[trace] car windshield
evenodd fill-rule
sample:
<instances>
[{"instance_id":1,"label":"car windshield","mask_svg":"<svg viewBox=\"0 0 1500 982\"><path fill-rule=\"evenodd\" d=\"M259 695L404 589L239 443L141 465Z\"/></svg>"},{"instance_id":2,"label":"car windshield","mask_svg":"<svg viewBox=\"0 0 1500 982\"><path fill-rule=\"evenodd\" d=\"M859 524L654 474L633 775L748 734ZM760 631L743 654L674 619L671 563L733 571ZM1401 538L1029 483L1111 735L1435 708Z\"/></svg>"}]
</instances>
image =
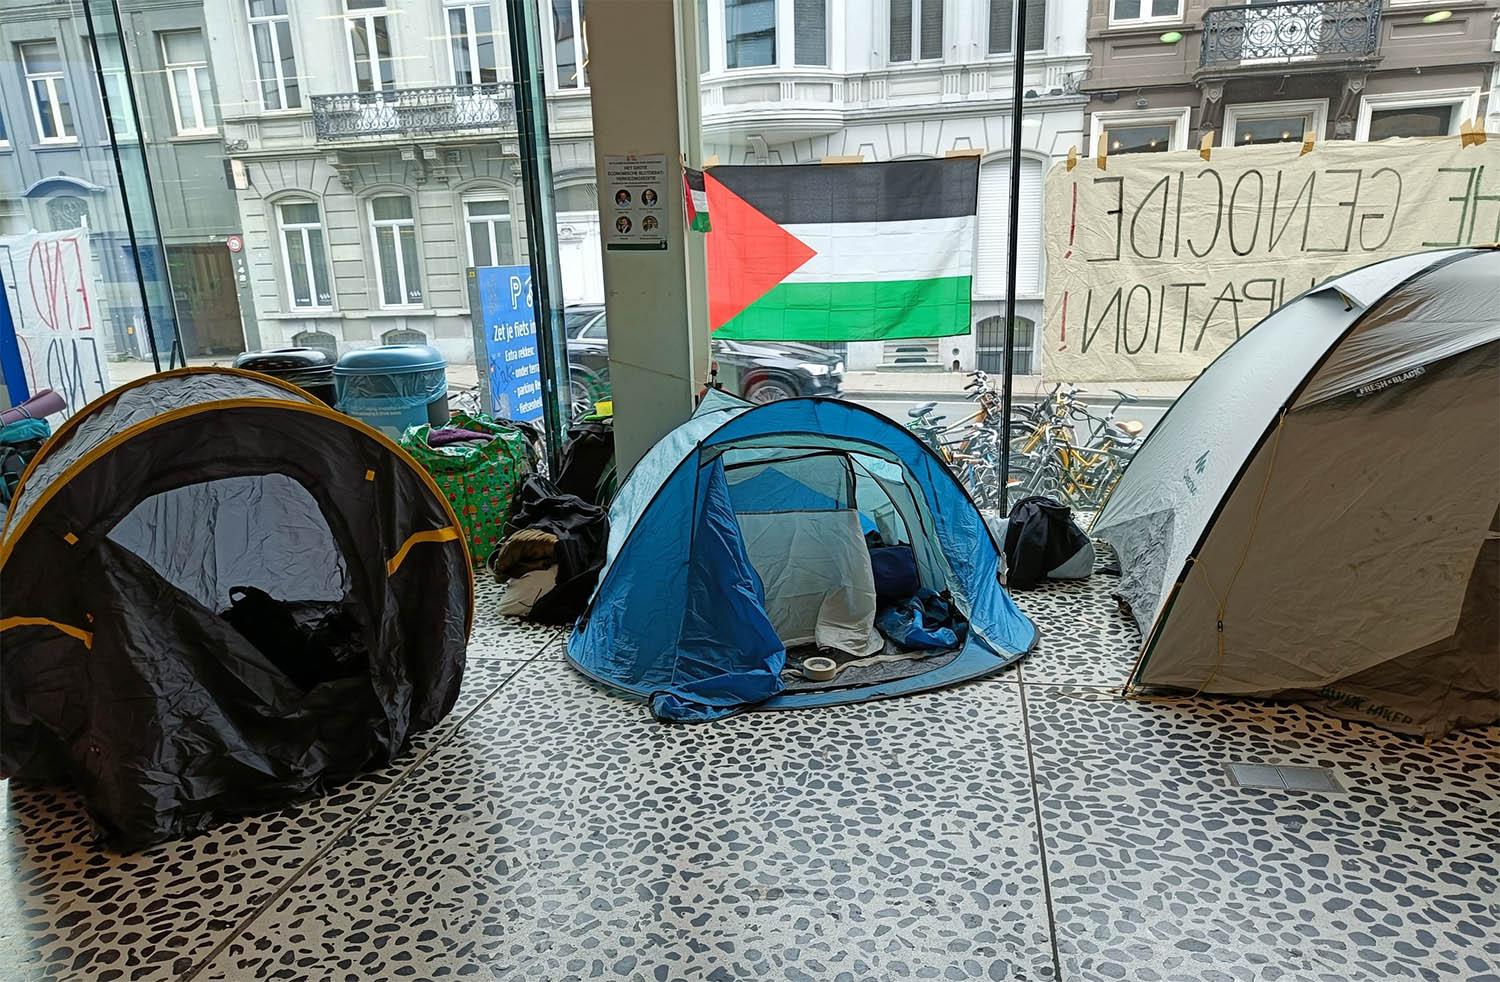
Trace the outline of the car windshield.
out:
<instances>
[{"instance_id":1,"label":"car windshield","mask_svg":"<svg viewBox=\"0 0 1500 982\"><path fill-rule=\"evenodd\" d=\"M582 331L601 311L597 308L584 308L582 309L569 309L565 311L565 332L568 338L577 338Z\"/></svg>"}]
</instances>

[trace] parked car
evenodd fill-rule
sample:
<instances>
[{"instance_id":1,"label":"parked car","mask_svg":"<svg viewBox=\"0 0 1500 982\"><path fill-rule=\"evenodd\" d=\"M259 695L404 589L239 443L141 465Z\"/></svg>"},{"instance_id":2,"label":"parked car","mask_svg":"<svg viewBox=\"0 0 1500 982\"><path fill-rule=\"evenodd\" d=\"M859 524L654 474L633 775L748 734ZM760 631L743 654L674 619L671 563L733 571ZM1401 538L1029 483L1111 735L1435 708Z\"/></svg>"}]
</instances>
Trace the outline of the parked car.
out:
<instances>
[{"instance_id":1,"label":"parked car","mask_svg":"<svg viewBox=\"0 0 1500 982\"><path fill-rule=\"evenodd\" d=\"M802 343L712 340L712 353L725 389L757 404L798 396L836 396L841 392L844 364L841 354ZM572 400L576 411L591 408L593 403L610 396L606 317L603 305L575 305L565 308L565 329L567 336Z\"/></svg>"}]
</instances>

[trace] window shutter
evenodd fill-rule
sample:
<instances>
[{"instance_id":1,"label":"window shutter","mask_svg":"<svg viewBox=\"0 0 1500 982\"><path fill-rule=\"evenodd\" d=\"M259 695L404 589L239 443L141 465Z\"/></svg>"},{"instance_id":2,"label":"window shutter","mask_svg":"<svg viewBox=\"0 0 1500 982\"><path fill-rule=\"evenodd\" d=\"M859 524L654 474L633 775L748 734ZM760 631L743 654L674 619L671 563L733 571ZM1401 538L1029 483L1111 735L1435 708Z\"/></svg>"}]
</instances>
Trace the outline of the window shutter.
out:
<instances>
[{"instance_id":1,"label":"window shutter","mask_svg":"<svg viewBox=\"0 0 1500 982\"><path fill-rule=\"evenodd\" d=\"M1027 51L1040 51L1046 48L1046 5L1045 0L1032 0L1028 5L1025 29L1025 42Z\"/></svg>"},{"instance_id":2,"label":"window shutter","mask_svg":"<svg viewBox=\"0 0 1500 982\"><path fill-rule=\"evenodd\" d=\"M976 255L975 283L973 292L976 297L1001 298L1005 297L1008 223L1009 162L1002 160L984 164L981 168L979 183L978 245ZM1042 162L1023 158L1021 170L1017 294L1023 297L1040 291L1042 236Z\"/></svg>"},{"instance_id":3,"label":"window shutter","mask_svg":"<svg viewBox=\"0 0 1500 982\"><path fill-rule=\"evenodd\" d=\"M943 54L943 9L945 0L921 0L921 47L920 54L923 59L934 59L941 58Z\"/></svg>"},{"instance_id":4,"label":"window shutter","mask_svg":"<svg viewBox=\"0 0 1500 982\"><path fill-rule=\"evenodd\" d=\"M824 66L828 65L826 0L794 0L794 50L795 64L805 66Z\"/></svg>"},{"instance_id":5,"label":"window shutter","mask_svg":"<svg viewBox=\"0 0 1500 982\"><path fill-rule=\"evenodd\" d=\"M912 4L918 0L890 0L890 36L888 58L889 62L903 62L910 61L912 57Z\"/></svg>"},{"instance_id":6,"label":"window shutter","mask_svg":"<svg viewBox=\"0 0 1500 982\"><path fill-rule=\"evenodd\" d=\"M989 9L989 35L988 52L994 54L1007 53L1011 51L1012 20L1014 15L1013 0L990 0Z\"/></svg>"}]
</instances>

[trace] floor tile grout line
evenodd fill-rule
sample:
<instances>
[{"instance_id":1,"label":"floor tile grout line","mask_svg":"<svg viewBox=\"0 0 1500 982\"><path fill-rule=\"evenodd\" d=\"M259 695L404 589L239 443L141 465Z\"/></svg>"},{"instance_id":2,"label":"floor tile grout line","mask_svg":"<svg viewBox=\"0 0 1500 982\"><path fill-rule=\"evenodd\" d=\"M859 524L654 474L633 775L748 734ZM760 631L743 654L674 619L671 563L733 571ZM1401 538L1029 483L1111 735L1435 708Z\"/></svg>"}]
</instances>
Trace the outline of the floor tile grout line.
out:
<instances>
[{"instance_id":1,"label":"floor tile grout line","mask_svg":"<svg viewBox=\"0 0 1500 982\"><path fill-rule=\"evenodd\" d=\"M193 982L237 938L241 936L309 871L324 859L341 840L366 820L384 800L439 749L446 745L461 727L485 707L489 701L538 658L562 634L563 628L558 628L540 644L535 654L521 662L468 712L452 726L448 733L425 750L363 808L334 834L311 856L291 872L263 902L255 906L198 964L179 978L179 982Z\"/></svg>"},{"instance_id":2,"label":"floor tile grout line","mask_svg":"<svg viewBox=\"0 0 1500 982\"><path fill-rule=\"evenodd\" d=\"M1050 884L1050 872L1047 855L1043 818L1029 716L1029 707L1026 695L1027 686L1023 683L1018 685L1022 715L1023 731L1035 818L1039 854L1053 965L1055 982L1063 982L1060 957L1057 927Z\"/></svg>"}]
</instances>

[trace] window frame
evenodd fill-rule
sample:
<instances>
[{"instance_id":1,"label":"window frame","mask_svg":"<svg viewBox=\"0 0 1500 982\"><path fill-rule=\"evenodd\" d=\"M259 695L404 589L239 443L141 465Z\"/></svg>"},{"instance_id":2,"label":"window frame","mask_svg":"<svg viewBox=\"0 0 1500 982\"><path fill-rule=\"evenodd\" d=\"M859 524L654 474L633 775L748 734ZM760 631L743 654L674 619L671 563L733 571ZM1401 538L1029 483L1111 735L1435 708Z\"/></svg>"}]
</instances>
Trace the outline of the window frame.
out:
<instances>
[{"instance_id":1,"label":"window frame","mask_svg":"<svg viewBox=\"0 0 1500 982\"><path fill-rule=\"evenodd\" d=\"M460 207L464 225L466 247L470 267L478 267L473 250L473 225L489 225L488 236L492 259L497 258L499 241L496 228L498 215L470 215L470 205L480 203L503 203L507 210L504 222L507 232L506 242L513 257L518 253L515 220L511 195L499 189L486 189L468 193L461 198Z\"/></svg>"},{"instance_id":2,"label":"window frame","mask_svg":"<svg viewBox=\"0 0 1500 982\"><path fill-rule=\"evenodd\" d=\"M1090 119L1090 147L1092 155L1097 155L1101 133L1108 132L1110 122L1126 125L1168 125L1172 127L1172 136L1165 152L1188 149L1191 106L1182 106L1157 109L1131 110L1100 110L1092 113Z\"/></svg>"},{"instance_id":3,"label":"window frame","mask_svg":"<svg viewBox=\"0 0 1500 982\"><path fill-rule=\"evenodd\" d=\"M41 38L20 42L18 46L19 61L25 83L38 143L48 145L74 145L79 142L77 115L73 116L71 134L61 111L60 91L71 110L72 104L71 92L67 92L66 63L61 38L54 37L49 39ZM65 67L55 71L33 72L27 64L26 49L51 44L56 51L59 63ZM46 137L36 85L45 82L49 100L49 115L55 131L63 135Z\"/></svg>"},{"instance_id":4,"label":"window frame","mask_svg":"<svg viewBox=\"0 0 1500 982\"><path fill-rule=\"evenodd\" d=\"M104 124L106 133L122 141L137 141L134 94L124 67L124 54L118 35L107 35L102 38L96 36L91 40L85 36L84 41L96 71L96 86L98 92L101 120ZM103 41L113 41L122 67L118 68L105 67L99 60L99 49ZM112 116L106 104L106 94L116 101L118 116ZM97 75L103 75L106 87L97 86ZM120 124L119 128L111 129L112 122Z\"/></svg>"},{"instance_id":5,"label":"window frame","mask_svg":"<svg viewBox=\"0 0 1500 982\"><path fill-rule=\"evenodd\" d=\"M789 8L792 0L716 0L721 8L723 19L723 50L725 71L765 71L781 67L784 51L779 43L783 25L781 21L784 8ZM731 65L730 60L729 7L731 2L753 3L758 2L768 2L772 3L771 33L772 60L768 63L763 65Z\"/></svg>"},{"instance_id":6,"label":"window frame","mask_svg":"<svg viewBox=\"0 0 1500 982\"><path fill-rule=\"evenodd\" d=\"M1477 115L1479 88L1454 88L1449 89L1409 92L1376 94L1362 93L1356 127L1355 140L1359 142L1369 142L1369 132L1374 112L1390 110L1451 107L1457 110L1450 119L1448 136L1460 134L1460 123Z\"/></svg>"},{"instance_id":7,"label":"window frame","mask_svg":"<svg viewBox=\"0 0 1500 982\"><path fill-rule=\"evenodd\" d=\"M427 295L421 284L421 253L417 241L416 207L412 196L403 192L391 191L370 195L365 202L371 236L372 256L376 277L377 301L380 309L389 310L425 309ZM409 298L411 290L406 278L406 255L401 233L402 228L412 228L412 248L416 251L414 265L418 272L417 287L422 299L414 302L407 299L395 304L386 302L385 278L380 259L380 235L382 229L389 229L392 236L399 297ZM404 219L376 219L373 205L379 200L397 198L407 201L412 217Z\"/></svg>"},{"instance_id":8,"label":"window frame","mask_svg":"<svg viewBox=\"0 0 1500 982\"><path fill-rule=\"evenodd\" d=\"M947 0L887 0L883 26L886 33L886 65L906 65L937 64L944 62L946 47L946 34L948 26ZM890 36L891 14L894 5L899 3L909 5L911 10L911 45L910 57L895 58L892 51L892 40ZM923 57L921 53L923 36L921 28L922 15L928 4L936 4L940 9L939 37L938 42L939 54L934 57Z\"/></svg>"},{"instance_id":9,"label":"window frame","mask_svg":"<svg viewBox=\"0 0 1500 982\"><path fill-rule=\"evenodd\" d=\"M584 10L584 0L568 0L573 33L570 38L577 71L577 82L564 85L562 81L556 54L558 44L557 27L552 0L537 0L545 4L550 35L545 41L547 45L546 62L552 77L553 92L586 92L589 88L587 72L588 52L587 39L585 35L586 17Z\"/></svg>"},{"instance_id":10,"label":"window frame","mask_svg":"<svg viewBox=\"0 0 1500 982\"><path fill-rule=\"evenodd\" d=\"M282 66L286 60L285 54L281 49L280 35L275 26L280 22L285 22L288 28L287 35L288 43L292 45L291 59L294 70L298 67L299 61L292 35L289 7L287 13L258 15L254 14L250 5L254 0L243 0L249 30L250 58L255 67L255 84L258 104L261 112L291 112L302 111L304 98L299 74L293 77L298 80L296 105L290 105L287 95L287 78L282 72ZM266 79L261 75L259 54L256 44L256 26L265 26L270 41L276 73L275 82L281 106L272 108L266 105L265 94Z\"/></svg>"},{"instance_id":11,"label":"window frame","mask_svg":"<svg viewBox=\"0 0 1500 982\"><path fill-rule=\"evenodd\" d=\"M171 102L175 136L196 136L213 135L219 132L218 125L206 126L199 83L199 72L208 77L210 90L212 90L212 78L209 72L207 56L207 39L202 30L197 28L163 31L158 33L159 48L167 87L168 101ZM183 35L197 34L203 43L204 59L196 62L171 62L168 52L167 38ZM190 128L184 126L174 76L178 73L186 73L188 87L199 126Z\"/></svg>"},{"instance_id":12,"label":"window frame","mask_svg":"<svg viewBox=\"0 0 1500 982\"><path fill-rule=\"evenodd\" d=\"M341 0L341 17L353 87L356 92L373 94L394 91L398 86L395 70L395 65L398 60L395 51L395 36L388 21L394 11L388 1L372 7L350 7L350 0ZM354 42L354 29L357 24L362 26L366 34L370 72L373 87L369 90L361 89L357 58ZM385 67L378 49L376 23L383 22L387 42L390 46L389 56L390 80L389 87L385 83Z\"/></svg>"},{"instance_id":13,"label":"window frame","mask_svg":"<svg viewBox=\"0 0 1500 982\"><path fill-rule=\"evenodd\" d=\"M336 296L328 248L328 237L323 208L317 199L308 197L290 197L273 202L277 226L280 233L279 242L288 301L287 312L308 312L331 311L335 309ZM310 305L298 304L292 275L291 252L287 237L289 231L300 231L304 260L304 270L309 287ZM317 278L309 236L310 231L317 231L321 237L325 267L323 271L328 287L329 301L326 305L318 302ZM312 205L317 211L317 221L313 223L299 222L288 222L282 209L289 205Z\"/></svg>"},{"instance_id":14,"label":"window frame","mask_svg":"<svg viewBox=\"0 0 1500 982\"><path fill-rule=\"evenodd\" d=\"M1240 145L1236 140L1239 122L1293 115L1304 114L1309 118L1309 128L1315 132L1317 140L1322 141L1326 132L1329 99L1312 99L1232 104L1225 104L1223 121L1223 144L1226 148ZM1303 133L1298 133L1296 142L1300 142Z\"/></svg>"},{"instance_id":15,"label":"window frame","mask_svg":"<svg viewBox=\"0 0 1500 982\"><path fill-rule=\"evenodd\" d=\"M451 83L455 86L469 85L475 87L501 82L500 39L492 5L486 0L443 0L442 13ZM490 21L490 36L495 56L495 83L486 83L480 78L479 33L475 28L473 14L474 9L488 10ZM465 33L463 37L464 49L475 68L473 81L466 83L459 80L459 66L455 57L454 46L459 37L453 33L451 13L458 10L465 11Z\"/></svg>"},{"instance_id":16,"label":"window frame","mask_svg":"<svg viewBox=\"0 0 1500 982\"><path fill-rule=\"evenodd\" d=\"M1170 15L1146 15L1133 18L1116 18L1115 13L1115 0L1106 0L1107 6L1108 25L1110 28L1185 23L1185 14L1186 0L1177 0L1177 12ZM1155 0L1140 0L1143 9L1149 5L1154 9Z\"/></svg>"}]
</instances>

